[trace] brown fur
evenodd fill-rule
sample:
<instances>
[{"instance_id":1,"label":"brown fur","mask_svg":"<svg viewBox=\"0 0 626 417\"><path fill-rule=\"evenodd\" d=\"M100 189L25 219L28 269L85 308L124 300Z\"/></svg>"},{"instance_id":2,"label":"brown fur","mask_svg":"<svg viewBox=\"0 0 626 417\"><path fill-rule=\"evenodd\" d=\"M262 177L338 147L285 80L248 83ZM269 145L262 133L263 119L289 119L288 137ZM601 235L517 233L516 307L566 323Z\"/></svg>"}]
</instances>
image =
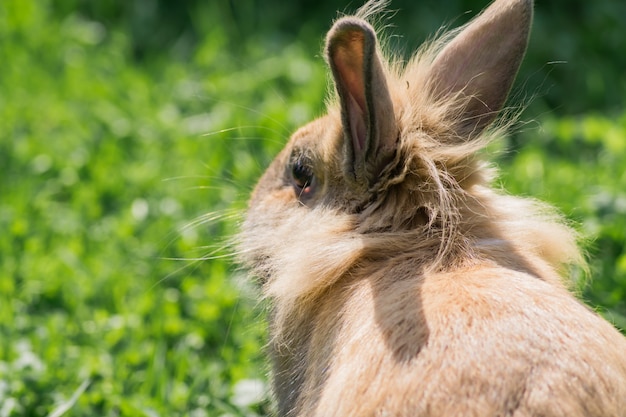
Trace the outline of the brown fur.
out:
<instances>
[{"instance_id":1,"label":"brown fur","mask_svg":"<svg viewBox=\"0 0 626 417\"><path fill-rule=\"evenodd\" d=\"M493 122L505 100L525 50L533 11L530 0L497 0L470 24L423 47L406 66L383 60L373 28L364 19L382 7L381 1L370 1L356 16L339 19L328 34L326 52L339 97L329 103L328 114L297 131L257 184L239 239L242 262L262 280L264 293L272 302L271 333L274 388L280 416L626 416L626 338L572 296L563 276L571 265L585 268L574 234L549 207L533 201L504 195L490 187L494 172L475 153L501 132Z\"/></svg>"}]
</instances>

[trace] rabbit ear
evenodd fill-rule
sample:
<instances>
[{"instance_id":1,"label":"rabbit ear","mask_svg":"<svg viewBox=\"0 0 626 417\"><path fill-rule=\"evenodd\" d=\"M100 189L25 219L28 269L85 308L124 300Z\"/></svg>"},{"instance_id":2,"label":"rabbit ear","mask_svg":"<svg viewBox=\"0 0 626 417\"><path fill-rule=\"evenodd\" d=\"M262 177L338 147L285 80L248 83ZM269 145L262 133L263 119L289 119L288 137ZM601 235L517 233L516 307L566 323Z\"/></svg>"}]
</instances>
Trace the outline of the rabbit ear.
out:
<instances>
[{"instance_id":1,"label":"rabbit ear","mask_svg":"<svg viewBox=\"0 0 626 417\"><path fill-rule=\"evenodd\" d=\"M375 182L380 172L393 156L398 135L392 101L387 86L385 74L377 52L377 42L375 33L372 27L361 19L348 17L337 21L327 35L326 44L326 53L340 100L345 143L345 169L358 182L366 181L368 185Z\"/></svg>"},{"instance_id":2,"label":"rabbit ear","mask_svg":"<svg viewBox=\"0 0 626 417\"><path fill-rule=\"evenodd\" d=\"M471 22L441 51L432 64L430 75L431 88L437 98L441 99L458 93L471 98L464 110L463 121L460 134L477 134L493 121L505 102L526 50L532 18L532 0L496 0L480 15Z\"/></svg>"}]
</instances>

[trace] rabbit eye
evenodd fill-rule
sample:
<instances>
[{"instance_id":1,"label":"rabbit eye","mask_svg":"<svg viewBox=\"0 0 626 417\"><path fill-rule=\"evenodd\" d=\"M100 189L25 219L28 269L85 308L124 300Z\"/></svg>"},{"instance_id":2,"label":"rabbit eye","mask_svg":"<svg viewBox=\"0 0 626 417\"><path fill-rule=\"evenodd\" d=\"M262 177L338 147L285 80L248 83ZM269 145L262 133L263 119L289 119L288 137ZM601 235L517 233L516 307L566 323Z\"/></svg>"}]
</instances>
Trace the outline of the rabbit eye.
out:
<instances>
[{"instance_id":1,"label":"rabbit eye","mask_svg":"<svg viewBox=\"0 0 626 417\"><path fill-rule=\"evenodd\" d=\"M293 163L291 173L294 186L296 188L300 195L304 195L310 193L314 178L312 170L308 165L303 163L303 161L298 160Z\"/></svg>"}]
</instances>

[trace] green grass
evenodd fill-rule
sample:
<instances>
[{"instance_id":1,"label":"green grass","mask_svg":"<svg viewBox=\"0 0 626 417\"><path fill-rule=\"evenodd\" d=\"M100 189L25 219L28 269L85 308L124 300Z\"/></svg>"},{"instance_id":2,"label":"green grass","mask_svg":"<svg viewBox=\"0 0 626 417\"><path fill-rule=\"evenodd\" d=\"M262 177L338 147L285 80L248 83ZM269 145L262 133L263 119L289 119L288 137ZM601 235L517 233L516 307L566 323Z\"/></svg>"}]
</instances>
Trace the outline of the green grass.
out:
<instances>
[{"instance_id":1,"label":"green grass","mask_svg":"<svg viewBox=\"0 0 626 417\"><path fill-rule=\"evenodd\" d=\"M130 59L129 41L122 31L105 32L103 27L75 16L56 22L45 8L24 9L24 2L4 2L0 14L0 59L6 64L0 74L0 164L2 168L0 187L0 396L0 415L46 415L68 399L86 380L90 384L72 407L72 415L247 415L260 407L237 406L236 382L264 377L262 310L254 299L252 287L234 269L223 247L236 226L235 210L242 208L253 181L293 127L312 116L319 100L302 101L309 90L323 93L323 68L317 68L296 48L283 57L253 60L253 67L234 63L218 31L199 46L191 62L154 61L140 66ZM316 83L305 85L295 75L294 64L310 69ZM285 95L288 87L300 84L299 94ZM210 261L195 261L205 257L216 257Z\"/></svg>"},{"instance_id":2,"label":"green grass","mask_svg":"<svg viewBox=\"0 0 626 417\"><path fill-rule=\"evenodd\" d=\"M255 40L241 47L240 56L232 55L226 36L217 28L198 45L187 62L169 58L167 53L139 63L133 59L128 34L73 15L57 20L47 2L6 0L0 7L0 232L0 416L58 416L64 411L73 416L252 416L268 412L267 396L250 395L249 388L265 386L263 306L256 303L256 290L232 264L227 246L253 183L295 127L321 113L326 82L325 69L317 51L304 50L300 42L268 57L269 46ZM589 240L595 279L584 288L583 297L621 327L626 329L626 115L617 120L591 115L540 120L542 128L528 127L515 137L514 151L501 157L505 186L513 192L535 196L553 202L575 221Z\"/></svg>"}]
</instances>

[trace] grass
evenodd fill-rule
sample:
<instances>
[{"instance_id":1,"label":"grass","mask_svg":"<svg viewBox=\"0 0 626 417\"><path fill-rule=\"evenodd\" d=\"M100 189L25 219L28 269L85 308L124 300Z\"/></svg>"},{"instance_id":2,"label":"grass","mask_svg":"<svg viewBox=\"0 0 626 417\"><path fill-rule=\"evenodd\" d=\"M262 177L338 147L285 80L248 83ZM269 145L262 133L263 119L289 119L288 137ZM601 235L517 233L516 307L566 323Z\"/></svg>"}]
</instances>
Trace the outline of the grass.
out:
<instances>
[{"instance_id":1,"label":"grass","mask_svg":"<svg viewBox=\"0 0 626 417\"><path fill-rule=\"evenodd\" d=\"M233 234L251 186L294 128L321 113L326 79L323 61L297 43L270 57L264 44L252 41L242 49L244 58L233 57L219 28L198 45L188 62L159 56L141 63L133 60L128 34L73 15L59 21L46 2L7 0L0 5L0 92L0 358L0 416L253 416L267 413L264 310L256 301L256 290L231 263L227 238ZM555 203L580 226L590 245L595 280L582 287L582 296L623 329L626 325L626 173L626 115L616 119L592 115L542 119L540 127L523 128L500 159L505 185L512 192L537 196Z\"/></svg>"}]
</instances>

